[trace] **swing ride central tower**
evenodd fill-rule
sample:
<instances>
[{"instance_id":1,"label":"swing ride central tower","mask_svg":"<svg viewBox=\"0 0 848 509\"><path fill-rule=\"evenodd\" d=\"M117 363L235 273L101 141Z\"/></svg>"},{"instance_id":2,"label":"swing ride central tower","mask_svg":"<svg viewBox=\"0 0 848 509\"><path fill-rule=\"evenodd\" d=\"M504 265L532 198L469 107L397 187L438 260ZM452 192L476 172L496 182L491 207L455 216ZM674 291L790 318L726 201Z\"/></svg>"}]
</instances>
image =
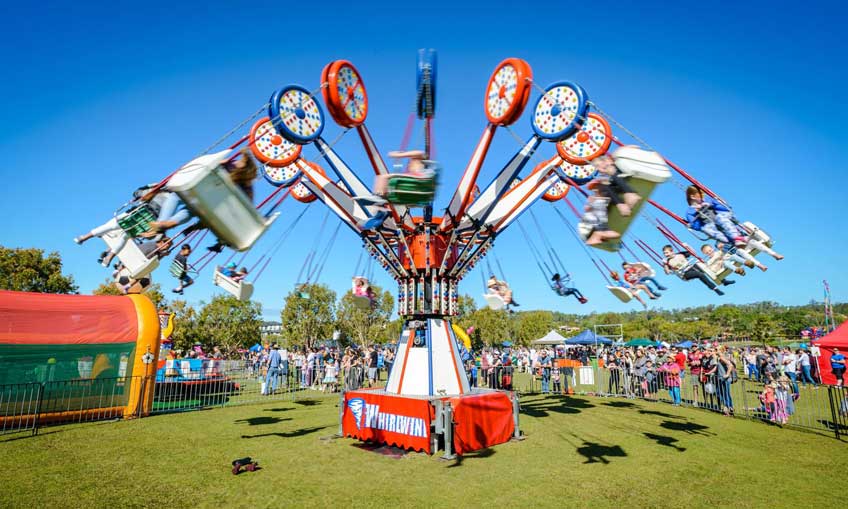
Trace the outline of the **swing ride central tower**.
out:
<instances>
[{"instance_id":1,"label":"swing ride central tower","mask_svg":"<svg viewBox=\"0 0 848 509\"><path fill-rule=\"evenodd\" d=\"M237 251L247 251L277 218L273 211L288 194L304 204L319 200L361 239L364 249L397 281L398 314L405 320L387 386L382 390L344 392L341 420L344 435L428 451L438 446L435 435L441 435L448 450L452 432L475 435L457 438L458 449L475 450L506 441L519 426L516 394L469 387L458 337L468 344L467 335L448 320L458 314L458 284L489 253L497 237L540 199L550 202L565 201L582 222L573 231L575 236L602 250L618 251L621 239L645 202L664 210L649 199L655 187L671 177L667 164L700 189L705 187L655 152L624 145L611 154L615 160L614 175L623 174L640 199L622 212L613 207L591 205L596 218L586 220L566 198L572 188L588 197L582 186L597 177L594 159L606 154L614 137L606 114L588 100L586 90L571 81L557 81L543 88L534 83L530 64L518 58L506 58L496 67L487 84L484 99L485 126L447 206L434 216L434 199L439 177L431 142L437 84L436 52L432 50L419 50L416 78L416 113L410 116L401 150L405 150L416 118L423 123L423 149L407 173L391 174L365 123L368 112L368 97L360 72L347 60L332 61L323 68L319 87L312 91L298 85L283 86L270 97L267 116L258 120L244 137L222 152L200 156L155 186L177 194L187 208L221 243ZM496 132L515 124L522 116L534 87L539 94L531 109L530 134L487 184L478 186L478 177ZM263 177L278 189L257 206L235 185L224 167L236 157L231 150L245 142L262 167ZM323 136L326 112L344 132L356 131L383 196L377 197ZM145 256L134 242L106 237L124 265L127 277L139 278L154 270L157 262ZM251 285L216 272L216 283L240 299L250 298ZM527 171L523 170L544 142L555 144L555 155ZM306 145L313 145L329 170L302 156ZM771 241L755 226L745 223L751 238L758 237L760 251ZM486 295L490 307L498 309L509 303L505 292L501 297ZM287 191L264 216L257 211L285 187ZM594 203L604 199L601 188L604 179L597 179ZM486 398L486 404L463 404L473 398ZM612 232L616 234L593 242L593 235ZM474 424L454 430L454 421ZM609 176L610 163L598 167Z\"/></svg>"}]
</instances>

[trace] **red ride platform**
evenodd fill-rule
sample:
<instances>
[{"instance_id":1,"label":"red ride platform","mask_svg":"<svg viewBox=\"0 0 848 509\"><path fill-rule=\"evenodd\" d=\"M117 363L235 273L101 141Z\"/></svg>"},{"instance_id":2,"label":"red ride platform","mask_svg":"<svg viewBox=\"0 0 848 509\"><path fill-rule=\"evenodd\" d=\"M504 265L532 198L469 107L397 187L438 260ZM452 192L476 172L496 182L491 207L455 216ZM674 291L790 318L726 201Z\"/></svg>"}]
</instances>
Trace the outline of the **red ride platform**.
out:
<instances>
[{"instance_id":1,"label":"red ride platform","mask_svg":"<svg viewBox=\"0 0 848 509\"><path fill-rule=\"evenodd\" d=\"M511 392L477 389L463 395L438 397L428 396L403 396L388 393L381 389L363 389L345 392L341 420L342 435L360 440L396 446L405 449L434 453L438 446L440 437L450 443L444 444L446 453L452 449L460 455L509 441L516 433L516 420L517 396Z\"/></svg>"}]
</instances>

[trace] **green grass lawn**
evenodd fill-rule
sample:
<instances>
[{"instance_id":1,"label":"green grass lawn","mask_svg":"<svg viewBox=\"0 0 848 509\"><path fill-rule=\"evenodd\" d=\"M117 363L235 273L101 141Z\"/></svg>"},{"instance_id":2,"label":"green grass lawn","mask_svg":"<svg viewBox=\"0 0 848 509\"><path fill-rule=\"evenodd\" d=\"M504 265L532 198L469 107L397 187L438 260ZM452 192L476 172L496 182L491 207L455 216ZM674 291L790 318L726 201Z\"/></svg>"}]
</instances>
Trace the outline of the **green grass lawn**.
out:
<instances>
[{"instance_id":1,"label":"green grass lawn","mask_svg":"<svg viewBox=\"0 0 848 509\"><path fill-rule=\"evenodd\" d=\"M337 429L337 399L284 401L157 416L139 420L46 428L37 436L5 436L0 445L7 467L0 485L0 507L199 507L438 506L480 507L493 503L509 506L666 506L765 506L832 507L844 504L848 445L832 438L660 403L593 397L528 396L523 399L522 427L527 440L508 443L449 462L415 452L398 459L376 453L349 439L327 440ZM263 469L233 477L229 462L241 456L254 456Z\"/></svg>"}]
</instances>

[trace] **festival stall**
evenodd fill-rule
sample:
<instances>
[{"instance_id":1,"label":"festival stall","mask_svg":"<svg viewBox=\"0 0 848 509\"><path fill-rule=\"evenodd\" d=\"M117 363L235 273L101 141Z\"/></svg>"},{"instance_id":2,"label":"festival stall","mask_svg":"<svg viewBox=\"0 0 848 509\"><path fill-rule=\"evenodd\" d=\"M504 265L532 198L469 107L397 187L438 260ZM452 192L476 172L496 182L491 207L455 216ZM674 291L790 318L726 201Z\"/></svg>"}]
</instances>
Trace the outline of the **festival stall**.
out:
<instances>
[{"instance_id":1,"label":"festival stall","mask_svg":"<svg viewBox=\"0 0 848 509\"><path fill-rule=\"evenodd\" d=\"M830 360L834 348L838 348L843 355L848 351L848 321L846 321L829 334L819 339L812 341L811 344L820 348L820 356L810 360L817 363L822 383L830 385L834 385L838 382L831 370Z\"/></svg>"}]
</instances>

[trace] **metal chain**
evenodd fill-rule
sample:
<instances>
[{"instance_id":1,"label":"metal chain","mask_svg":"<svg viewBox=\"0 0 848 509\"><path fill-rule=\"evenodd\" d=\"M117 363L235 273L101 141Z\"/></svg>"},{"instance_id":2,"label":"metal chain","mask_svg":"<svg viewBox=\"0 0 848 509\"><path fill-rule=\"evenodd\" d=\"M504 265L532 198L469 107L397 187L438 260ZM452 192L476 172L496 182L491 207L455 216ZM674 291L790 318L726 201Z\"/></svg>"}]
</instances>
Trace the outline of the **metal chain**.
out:
<instances>
[{"instance_id":1,"label":"metal chain","mask_svg":"<svg viewBox=\"0 0 848 509\"><path fill-rule=\"evenodd\" d=\"M216 147L222 143L236 132L242 128L248 123L257 117L269 107L270 103L265 103L260 109L255 112L250 116L228 132L223 136L217 140L205 150L200 154L197 157L207 154Z\"/></svg>"}]
</instances>

